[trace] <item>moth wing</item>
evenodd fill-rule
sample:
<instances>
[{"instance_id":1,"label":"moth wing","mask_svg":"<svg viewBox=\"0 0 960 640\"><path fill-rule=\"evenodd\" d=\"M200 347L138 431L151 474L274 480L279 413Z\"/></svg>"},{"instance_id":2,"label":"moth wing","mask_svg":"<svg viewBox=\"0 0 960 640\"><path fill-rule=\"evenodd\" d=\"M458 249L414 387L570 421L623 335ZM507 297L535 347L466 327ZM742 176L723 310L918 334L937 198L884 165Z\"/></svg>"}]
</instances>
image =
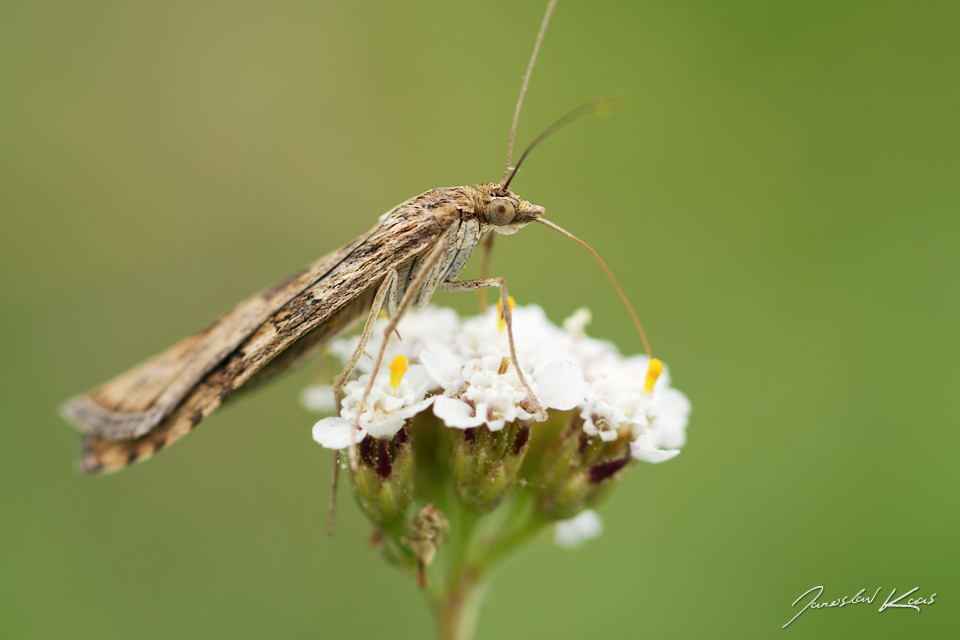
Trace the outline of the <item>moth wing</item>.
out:
<instances>
[{"instance_id":1,"label":"moth wing","mask_svg":"<svg viewBox=\"0 0 960 640\"><path fill-rule=\"evenodd\" d=\"M167 417L200 380L252 335L269 317L335 268L369 237L376 232L376 228L352 243L323 257L289 278L249 298L208 326L154 357L87 393L69 400L62 408L62 415L84 433L121 440L137 438L145 434Z\"/></svg>"},{"instance_id":2,"label":"moth wing","mask_svg":"<svg viewBox=\"0 0 960 640\"><path fill-rule=\"evenodd\" d=\"M310 334L308 342L316 345L348 327L369 308L377 285L386 272L407 262L433 245L458 214L456 207L449 205L427 212L410 202L392 211L387 219L355 243L331 256L340 256L337 260L322 259L313 266L323 263L331 267L265 318L221 357L219 351L213 352L219 360L206 368L190 368L191 382L177 379L184 369L165 375L170 387L187 388L179 397L170 393L165 413L141 417L137 433L121 429L119 437L102 427L117 414L118 424L128 415L116 409L131 405L121 394L137 387L126 379L169 354L198 353L188 339L143 365L86 395L68 402L65 412L71 420L83 421L86 435L80 468L89 472L112 471L147 458L187 433L268 364ZM99 404L104 388L111 388L113 405L107 408ZM93 428L84 413L91 404L101 413L93 414ZM158 404L139 410L140 415L159 410ZM236 310L214 325L234 316ZM203 371L198 377L192 372Z\"/></svg>"}]
</instances>

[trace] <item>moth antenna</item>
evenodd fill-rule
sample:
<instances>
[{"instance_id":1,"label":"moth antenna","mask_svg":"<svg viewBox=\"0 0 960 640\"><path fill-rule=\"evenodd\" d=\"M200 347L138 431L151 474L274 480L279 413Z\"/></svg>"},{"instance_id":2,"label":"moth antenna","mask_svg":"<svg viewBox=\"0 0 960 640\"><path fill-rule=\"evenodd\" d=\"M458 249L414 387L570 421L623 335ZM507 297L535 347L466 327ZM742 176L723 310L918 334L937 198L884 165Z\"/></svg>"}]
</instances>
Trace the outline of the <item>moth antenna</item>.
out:
<instances>
[{"instance_id":1,"label":"moth antenna","mask_svg":"<svg viewBox=\"0 0 960 640\"><path fill-rule=\"evenodd\" d=\"M523 100L537 55L549 21L557 0L550 0L538 34L534 49L525 74L521 90L515 111L508 146L506 163L501 183L503 189L505 185L510 169L514 140L520 111Z\"/></svg>"},{"instance_id":2,"label":"moth antenna","mask_svg":"<svg viewBox=\"0 0 960 640\"><path fill-rule=\"evenodd\" d=\"M501 184L499 190L506 190L509 186L523 162L532 150L542 141L563 127L580 117L594 113L604 115L613 111L615 104L613 100L605 98L595 100L575 108L561 117L541 133L524 151L509 177Z\"/></svg>"},{"instance_id":3,"label":"moth antenna","mask_svg":"<svg viewBox=\"0 0 960 640\"><path fill-rule=\"evenodd\" d=\"M576 242L588 250L600 264L613 284L629 311L633 319L638 330L648 357L652 358L652 354L644 331L638 317L629 301L614 277L611 271L597 253L586 243L557 225L543 218L538 218L537 221L557 231Z\"/></svg>"}]
</instances>

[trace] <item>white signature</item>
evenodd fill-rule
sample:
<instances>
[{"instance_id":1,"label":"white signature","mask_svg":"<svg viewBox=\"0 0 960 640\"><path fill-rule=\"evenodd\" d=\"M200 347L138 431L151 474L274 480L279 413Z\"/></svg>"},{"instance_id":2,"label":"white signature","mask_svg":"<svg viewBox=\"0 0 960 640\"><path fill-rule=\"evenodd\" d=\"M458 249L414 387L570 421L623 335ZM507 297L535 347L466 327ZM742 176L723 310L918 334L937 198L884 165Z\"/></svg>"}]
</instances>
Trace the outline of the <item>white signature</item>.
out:
<instances>
[{"instance_id":1,"label":"white signature","mask_svg":"<svg viewBox=\"0 0 960 640\"><path fill-rule=\"evenodd\" d=\"M813 609L840 607L867 602L871 605L882 587L878 587L872 597L862 597L866 589L862 589L852 598L845 597L829 602L818 602L817 599L823 594L824 586L816 586L801 594L791 606L795 606L802 599L812 592L817 591L816 595L790 620L783 627L788 626L808 608ZM891 601L896 593L895 587L877 612L882 612L888 608L911 608L920 613L920 605L932 605L937 594L933 593L929 598L918 597L908 599L906 604L899 604L899 602L920 588L916 587Z\"/></svg>"}]
</instances>

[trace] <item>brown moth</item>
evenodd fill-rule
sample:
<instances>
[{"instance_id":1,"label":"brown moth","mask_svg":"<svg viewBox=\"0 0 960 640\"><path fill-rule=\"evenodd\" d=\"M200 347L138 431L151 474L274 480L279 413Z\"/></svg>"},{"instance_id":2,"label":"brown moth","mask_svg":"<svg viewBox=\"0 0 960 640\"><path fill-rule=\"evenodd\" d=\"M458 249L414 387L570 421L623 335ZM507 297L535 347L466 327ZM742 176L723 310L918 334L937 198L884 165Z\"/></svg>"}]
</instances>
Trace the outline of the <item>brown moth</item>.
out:
<instances>
[{"instance_id":1,"label":"brown moth","mask_svg":"<svg viewBox=\"0 0 960 640\"><path fill-rule=\"evenodd\" d=\"M249 389L293 367L315 354L321 345L349 329L363 317L367 318L358 349L333 384L338 399L365 347L375 319L385 307L390 319L384 335L391 335L407 307L424 307L435 290L471 291L498 286L508 333L511 358L536 411L545 416L516 359L506 285L501 277L461 281L455 280L479 243L489 252L493 234L511 235L532 222L539 222L573 237L543 218L544 209L519 198L508 186L531 148L568 121L595 110L593 103L569 113L533 141L511 172L510 162L518 115L537 53L556 0L550 1L526 72L514 116L503 177L499 183L433 189L408 200L384 214L369 232L327 255L286 280L251 297L207 327L160 354L91 391L66 402L61 414L83 433L80 468L88 473L115 471L148 458L186 434L238 390ZM381 348L373 373L378 370L384 353Z\"/></svg>"},{"instance_id":2,"label":"brown moth","mask_svg":"<svg viewBox=\"0 0 960 640\"><path fill-rule=\"evenodd\" d=\"M324 257L291 278L252 297L204 329L144 363L84 395L72 399L63 407L63 415L85 434L80 468L88 472L113 471L147 458L188 432L240 388L267 379L307 358L321 344L352 326L366 311L371 319L377 316L385 296L425 303L438 285L448 288L489 286L488 281L449 283L460 270L482 234L491 231L511 233L542 215L543 209L522 201L507 191L490 207L495 185L479 185L478 189L464 187L433 189L404 203L387 213L379 224L352 243ZM511 212L515 212L510 224L497 225L490 221L491 212Z\"/></svg>"}]
</instances>

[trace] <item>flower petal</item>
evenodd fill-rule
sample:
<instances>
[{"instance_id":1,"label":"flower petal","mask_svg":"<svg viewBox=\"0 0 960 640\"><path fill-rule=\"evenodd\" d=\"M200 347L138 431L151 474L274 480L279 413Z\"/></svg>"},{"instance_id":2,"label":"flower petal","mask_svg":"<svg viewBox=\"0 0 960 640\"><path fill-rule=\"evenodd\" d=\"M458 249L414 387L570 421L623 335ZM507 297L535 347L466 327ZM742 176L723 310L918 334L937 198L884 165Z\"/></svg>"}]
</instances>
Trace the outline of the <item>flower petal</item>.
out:
<instances>
[{"instance_id":1,"label":"flower petal","mask_svg":"<svg viewBox=\"0 0 960 640\"><path fill-rule=\"evenodd\" d=\"M399 417L395 414L389 414L386 416L378 417L379 419L372 421L366 425L366 429L369 435L375 438L391 438L397 434L403 426L405 422L404 418Z\"/></svg>"},{"instance_id":2,"label":"flower petal","mask_svg":"<svg viewBox=\"0 0 960 640\"><path fill-rule=\"evenodd\" d=\"M664 450L658 449L656 436L649 434L644 434L637 438L630 446L633 457L639 460L651 463L659 463L673 458L681 453L678 449Z\"/></svg>"},{"instance_id":3,"label":"flower petal","mask_svg":"<svg viewBox=\"0 0 960 640\"><path fill-rule=\"evenodd\" d=\"M615 441L618 437L618 431L610 429L605 430L598 430L597 433L602 441L606 442L610 442Z\"/></svg>"},{"instance_id":4,"label":"flower petal","mask_svg":"<svg viewBox=\"0 0 960 640\"><path fill-rule=\"evenodd\" d=\"M506 423L503 419L496 419L487 421L487 427L491 432L495 432L503 429Z\"/></svg>"},{"instance_id":5,"label":"flower petal","mask_svg":"<svg viewBox=\"0 0 960 640\"><path fill-rule=\"evenodd\" d=\"M404 419L410 418L419 413L434 403L440 396L432 396L419 402L394 412L393 415Z\"/></svg>"},{"instance_id":6,"label":"flower petal","mask_svg":"<svg viewBox=\"0 0 960 640\"><path fill-rule=\"evenodd\" d=\"M437 389L438 385L429 374L425 366L421 364L411 364L403 379L407 381L411 384L415 396L421 396L431 389Z\"/></svg>"},{"instance_id":7,"label":"flower petal","mask_svg":"<svg viewBox=\"0 0 960 640\"><path fill-rule=\"evenodd\" d=\"M659 401L654 421L655 426L659 431L661 436L660 441L662 446L673 448L682 447L686 441L685 429L688 423L691 406L689 399L679 390L672 388L665 388Z\"/></svg>"},{"instance_id":8,"label":"flower petal","mask_svg":"<svg viewBox=\"0 0 960 640\"><path fill-rule=\"evenodd\" d=\"M430 377L443 387L447 388L459 381L462 364L457 356L445 346L436 342L431 342L426 345L420 354L420 359Z\"/></svg>"},{"instance_id":9,"label":"flower petal","mask_svg":"<svg viewBox=\"0 0 960 640\"><path fill-rule=\"evenodd\" d=\"M589 384L585 381L582 371L572 362L565 360L556 360L534 374L534 379L538 387L538 396L541 402L551 408L562 410L568 410L572 409L582 402L589 389Z\"/></svg>"},{"instance_id":10,"label":"flower petal","mask_svg":"<svg viewBox=\"0 0 960 640\"><path fill-rule=\"evenodd\" d=\"M352 420L339 417L328 417L317 422L312 429L313 439L326 448L337 450L349 447L351 443ZM360 428L352 442L359 443L367 434L364 429Z\"/></svg>"},{"instance_id":11,"label":"flower petal","mask_svg":"<svg viewBox=\"0 0 960 640\"><path fill-rule=\"evenodd\" d=\"M467 403L457 399L439 396L434 403L433 408L434 414L444 422L446 426L456 428L464 429L478 427L482 425L485 421L485 412L480 415L474 415L474 409Z\"/></svg>"}]
</instances>

